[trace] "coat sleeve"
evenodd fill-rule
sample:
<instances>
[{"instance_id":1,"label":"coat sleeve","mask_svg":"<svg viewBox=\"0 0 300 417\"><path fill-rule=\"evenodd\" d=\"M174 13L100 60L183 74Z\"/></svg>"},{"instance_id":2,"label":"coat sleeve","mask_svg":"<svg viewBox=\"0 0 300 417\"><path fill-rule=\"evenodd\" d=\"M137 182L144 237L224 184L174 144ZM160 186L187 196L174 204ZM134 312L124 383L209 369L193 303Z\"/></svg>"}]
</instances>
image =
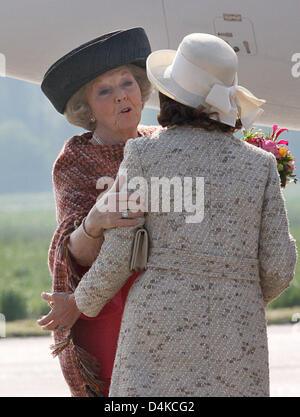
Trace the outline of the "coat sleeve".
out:
<instances>
[{"instance_id":1,"label":"coat sleeve","mask_svg":"<svg viewBox=\"0 0 300 417\"><path fill-rule=\"evenodd\" d=\"M97 258L89 270L82 278L74 294L77 306L81 312L90 317L95 317L101 311L104 306L120 289L125 283L132 273L129 268L130 264L133 242L136 232L145 221L141 217L139 222L136 226L126 227L118 227L113 229L109 229L104 232L104 242ZM124 158L117 175L124 174L124 168L127 172L127 182L136 177L142 177L142 171L138 154L133 139L127 142L124 152Z\"/></svg>"},{"instance_id":2,"label":"coat sleeve","mask_svg":"<svg viewBox=\"0 0 300 417\"><path fill-rule=\"evenodd\" d=\"M270 157L270 165L268 178L265 190L262 212L262 216L259 243L259 250L258 254L259 260L260 280L265 306L281 294L290 284L294 276L297 257L296 241L289 232L289 226L284 197L281 190L280 181L275 158L272 154L268 154Z\"/></svg>"}]
</instances>

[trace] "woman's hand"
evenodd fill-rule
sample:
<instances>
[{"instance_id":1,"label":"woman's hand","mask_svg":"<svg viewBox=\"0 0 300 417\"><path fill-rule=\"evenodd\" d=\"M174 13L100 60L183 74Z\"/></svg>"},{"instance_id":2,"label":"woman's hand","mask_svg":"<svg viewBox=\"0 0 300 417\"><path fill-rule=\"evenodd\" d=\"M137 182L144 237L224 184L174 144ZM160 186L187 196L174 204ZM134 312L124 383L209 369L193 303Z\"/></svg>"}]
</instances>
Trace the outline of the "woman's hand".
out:
<instances>
[{"instance_id":1,"label":"woman's hand","mask_svg":"<svg viewBox=\"0 0 300 417\"><path fill-rule=\"evenodd\" d=\"M143 214L144 208L141 203L135 204L135 193L128 197L129 193L119 193L121 181L125 181L121 178L117 179L110 189L103 192L98 198L96 204L92 207L85 220L85 233L82 225L73 231L68 242L68 250L79 265L90 267L97 258L103 242L103 233L105 229L120 227L137 226ZM133 210L128 210L128 218L122 218L122 211L128 208ZM120 200L125 207L120 208ZM105 184L101 184L100 188L104 188ZM140 212L132 209L139 208Z\"/></svg>"},{"instance_id":2,"label":"woman's hand","mask_svg":"<svg viewBox=\"0 0 300 417\"><path fill-rule=\"evenodd\" d=\"M67 293L61 292L55 292L51 294L47 293L42 293L41 295L44 300L46 300L51 307L51 311L47 315L43 317L36 322L42 327L42 330L67 330L71 329L80 316L82 314L77 307L75 300L74 294Z\"/></svg>"},{"instance_id":3,"label":"woman's hand","mask_svg":"<svg viewBox=\"0 0 300 417\"><path fill-rule=\"evenodd\" d=\"M118 227L126 227L138 225L139 218L144 216L144 210L145 210L139 197L135 201L133 193L126 192L128 193L120 192L120 190L125 180L121 175L121 177L116 179L116 180L110 189L106 191L100 196L95 204L90 211L86 219L85 224L86 229L89 234L94 237L99 236L103 233L103 230ZM128 212L128 217L124 219L121 214L124 209ZM129 210L128 207L135 207L137 210Z\"/></svg>"}]
</instances>

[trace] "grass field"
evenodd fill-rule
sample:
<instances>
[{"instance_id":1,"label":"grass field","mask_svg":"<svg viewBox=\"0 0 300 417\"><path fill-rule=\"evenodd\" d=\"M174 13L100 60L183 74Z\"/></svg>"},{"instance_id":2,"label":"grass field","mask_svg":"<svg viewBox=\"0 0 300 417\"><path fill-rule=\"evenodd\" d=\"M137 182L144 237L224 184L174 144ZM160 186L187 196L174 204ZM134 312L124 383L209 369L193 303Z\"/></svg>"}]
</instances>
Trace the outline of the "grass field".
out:
<instances>
[{"instance_id":1,"label":"grass field","mask_svg":"<svg viewBox=\"0 0 300 417\"><path fill-rule=\"evenodd\" d=\"M0 195L0 266L1 270L0 283L0 311L7 316L7 321L12 321L10 329L14 328L12 320L29 319L35 319L49 311L49 307L40 297L41 291L51 291L51 278L48 270L47 255L50 241L56 226L54 203L52 193L35 194ZM298 185L290 184L287 191L286 196L291 232L296 240L300 240L300 193L296 192ZM286 309L287 307L300 306L300 263L298 262L295 279L291 287L272 303L268 310L279 309ZM280 310L284 313L273 314L269 313L270 320L279 322L286 316L285 323L291 317L291 313L297 310ZM33 333L35 326L31 320L22 323L29 323Z\"/></svg>"},{"instance_id":2,"label":"grass field","mask_svg":"<svg viewBox=\"0 0 300 417\"><path fill-rule=\"evenodd\" d=\"M40 326L36 323L36 319L28 318L30 319L16 320L7 322L6 327L6 337L18 337L41 336L48 336L52 333L49 331L43 331ZM282 308L272 309L268 309L266 313L267 321L268 325L279 324L295 324L299 321L300 317L300 307L296 307Z\"/></svg>"},{"instance_id":3,"label":"grass field","mask_svg":"<svg viewBox=\"0 0 300 417\"><path fill-rule=\"evenodd\" d=\"M51 238L56 226L55 212L53 198L49 192L44 194L0 196L0 266L2 271L0 281L0 301L4 294L12 300L12 308L19 299L24 300L25 308L21 309L21 317L15 318L37 317L49 310L48 305L40 297L41 291L50 291L52 285L47 263L47 254Z\"/></svg>"}]
</instances>

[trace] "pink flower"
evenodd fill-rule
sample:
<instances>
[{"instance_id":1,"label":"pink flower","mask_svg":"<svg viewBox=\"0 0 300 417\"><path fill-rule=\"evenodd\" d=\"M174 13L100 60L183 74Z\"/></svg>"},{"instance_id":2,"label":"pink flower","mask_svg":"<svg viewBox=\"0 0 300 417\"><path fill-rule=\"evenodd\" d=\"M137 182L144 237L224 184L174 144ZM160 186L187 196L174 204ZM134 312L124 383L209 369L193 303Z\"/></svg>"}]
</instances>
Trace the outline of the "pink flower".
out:
<instances>
[{"instance_id":1,"label":"pink flower","mask_svg":"<svg viewBox=\"0 0 300 417\"><path fill-rule=\"evenodd\" d=\"M281 156L278 150L277 145L273 140L268 140L262 139L259 143L259 147L260 147L265 150L269 152L273 153L276 158L279 159L281 158Z\"/></svg>"},{"instance_id":2,"label":"pink flower","mask_svg":"<svg viewBox=\"0 0 300 417\"><path fill-rule=\"evenodd\" d=\"M275 140L277 140L280 134L285 131L288 131L288 129L281 129L276 133L275 138ZM286 140L287 143L285 144L289 144L288 143Z\"/></svg>"},{"instance_id":3,"label":"pink flower","mask_svg":"<svg viewBox=\"0 0 300 417\"><path fill-rule=\"evenodd\" d=\"M278 129L278 125L273 125L273 132L271 138L273 139L275 134Z\"/></svg>"},{"instance_id":4,"label":"pink flower","mask_svg":"<svg viewBox=\"0 0 300 417\"><path fill-rule=\"evenodd\" d=\"M259 140L261 140L257 137L255 137L247 139L247 142L253 145L258 147L259 145Z\"/></svg>"},{"instance_id":5,"label":"pink flower","mask_svg":"<svg viewBox=\"0 0 300 417\"><path fill-rule=\"evenodd\" d=\"M282 132L287 131L289 130L287 129L280 129L277 133L278 128L278 125L273 125L273 131L272 135L270 139L274 139L272 140L276 141ZM284 143L288 145L288 142L286 141L285 142L287 143Z\"/></svg>"}]
</instances>

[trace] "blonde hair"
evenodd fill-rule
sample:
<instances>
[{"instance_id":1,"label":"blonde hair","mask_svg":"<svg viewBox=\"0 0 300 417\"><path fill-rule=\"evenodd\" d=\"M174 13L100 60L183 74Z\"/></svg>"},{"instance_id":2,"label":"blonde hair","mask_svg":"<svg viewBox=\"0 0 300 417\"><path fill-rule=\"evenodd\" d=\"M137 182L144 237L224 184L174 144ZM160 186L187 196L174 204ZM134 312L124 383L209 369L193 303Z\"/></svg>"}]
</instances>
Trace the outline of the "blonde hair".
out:
<instances>
[{"instance_id":1,"label":"blonde hair","mask_svg":"<svg viewBox=\"0 0 300 417\"><path fill-rule=\"evenodd\" d=\"M87 90L94 81L92 80L83 86L68 100L64 114L69 123L81 127L90 131L93 131L96 127L96 122L91 121L92 112L87 100L86 94ZM145 70L138 66L133 64L128 64L124 66L128 68L138 84L141 91L142 100L143 108L150 95L152 87L147 77Z\"/></svg>"}]
</instances>

